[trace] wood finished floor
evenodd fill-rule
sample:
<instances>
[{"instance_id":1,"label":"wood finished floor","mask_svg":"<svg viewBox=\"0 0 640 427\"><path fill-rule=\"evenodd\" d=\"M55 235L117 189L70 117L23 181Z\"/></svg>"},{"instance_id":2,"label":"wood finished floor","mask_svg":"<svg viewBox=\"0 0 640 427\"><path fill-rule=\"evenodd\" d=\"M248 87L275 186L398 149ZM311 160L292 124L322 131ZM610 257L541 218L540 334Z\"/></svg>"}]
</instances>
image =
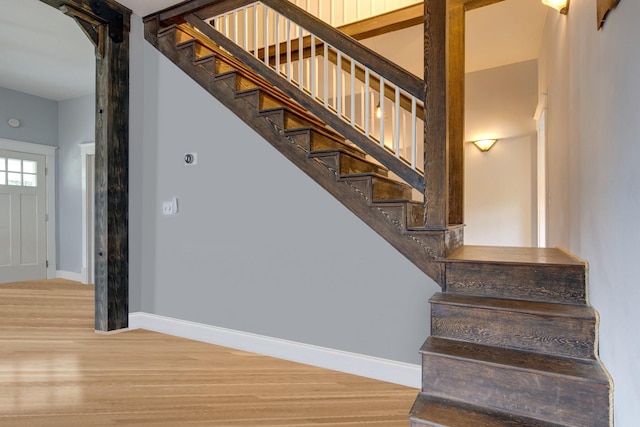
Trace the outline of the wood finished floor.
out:
<instances>
[{"instance_id":1,"label":"wood finished floor","mask_svg":"<svg viewBox=\"0 0 640 427\"><path fill-rule=\"evenodd\" d=\"M139 330L108 336L96 334L93 329L93 287L62 280L0 284L0 427L21 427L184 426L370 426L378 427L408 426L408 413L418 390L409 388L146 331Z\"/></svg>"}]
</instances>

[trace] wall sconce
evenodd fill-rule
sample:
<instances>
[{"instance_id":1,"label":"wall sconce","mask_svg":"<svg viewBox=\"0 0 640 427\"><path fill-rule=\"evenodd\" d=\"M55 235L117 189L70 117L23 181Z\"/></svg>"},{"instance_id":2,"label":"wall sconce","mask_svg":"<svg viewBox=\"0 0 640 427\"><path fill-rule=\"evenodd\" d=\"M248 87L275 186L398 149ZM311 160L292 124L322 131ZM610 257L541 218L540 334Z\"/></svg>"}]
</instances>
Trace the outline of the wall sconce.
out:
<instances>
[{"instance_id":1,"label":"wall sconce","mask_svg":"<svg viewBox=\"0 0 640 427\"><path fill-rule=\"evenodd\" d=\"M542 3L547 6L551 7L557 10L562 14L566 15L568 13L569 3L570 0L542 0Z\"/></svg>"},{"instance_id":2,"label":"wall sconce","mask_svg":"<svg viewBox=\"0 0 640 427\"><path fill-rule=\"evenodd\" d=\"M497 139L482 139L484 140L480 140L472 141L472 143L482 152L488 152L497 141Z\"/></svg>"},{"instance_id":3,"label":"wall sconce","mask_svg":"<svg viewBox=\"0 0 640 427\"><path fill-rule=\"evenodd\" d=\"M381 119L382 117L382 111L380 105L380 103L378 103L375 110L375 114L378 119Z\"/></svg>"}]
</instances>

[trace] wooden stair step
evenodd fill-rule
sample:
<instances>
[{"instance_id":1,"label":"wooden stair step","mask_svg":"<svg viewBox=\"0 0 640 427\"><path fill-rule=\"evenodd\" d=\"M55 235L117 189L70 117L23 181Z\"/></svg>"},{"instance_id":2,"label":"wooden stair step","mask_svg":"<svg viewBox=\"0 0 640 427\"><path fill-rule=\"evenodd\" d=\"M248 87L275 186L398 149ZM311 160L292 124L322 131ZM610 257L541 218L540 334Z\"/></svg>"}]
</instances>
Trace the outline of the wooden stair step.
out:
<instances>
[{"instance_id":1,"label":"wooden stair step","mask_svg":"<svg viewBox=\"0 0 640 427\"><path fill-rule=\"evenodd\" d=\"M210 72L214 76L224 73L228 72L235 71L230 65L222 61L218 60L216 54L213 54L197 58L192 62L195 66L204 68Z\"/></svg>"},{"instance_id":2,"label":"wooden stair step","mask_svg":"<svg viewBox=\"0 0 640 427\"><path fill-rule=\"evenodd\" d=\"M519 248L475 246L464 246L444 260L447 276L446 291L460 294L572 304L586 304L586 264L581 260L557 248Z\"/></svg>"},{"instance_id":3,"label":"wooden stair step","mask_svg":"<svg viewBox=\"0 0 640 427\"><path fill-rule=\"evenodd\" d=\"M423 392L418 395L409 415L412 427L428 426L433 427L562 427L562 425L506 413L436 397Z\"/></svg>"},{"instance_id":4,"label":"wooden stair step","mask_svg":"<svg viewBox=\"0 0 640 427\"><path fill-rule=\"evenodd\" d=\"M599 361L558 357L529 352L491 347L430 337L420 350L423 356L423 391L440 398L451 399L521 415L572 426L604 426L608 412L602 410L610 405L611 389L608 377Z\"/></svg>"},{"instance_id":5,"label":"wooden stair step","mask_svg":"<svg viewBox=\"0 0 640 427\"><path fill-rule=\"evenodd\" d=\"M430 300L432 308L432 336L500 347L542 352L556 355L591 359L595 358L596 316L595 311L589 306L584 306L480 297L445 293L437 293Z\"/></svg>"},{"instance_id":6,"label":"wooden stair step","mask_svg":"<svg viewBox=\"0 0 640 427\"><path fill-rule=\"evenodd\" d=\"M370 203L387 200L400 201L410 201L412 197L412 187L384 176L377 175L372 173L364 173L362 174L351 174L339 176L339 180L347 182L355 186L357 190L369 198Z\"/></svg>"},{"instance_id":7,"label":"wooden stair step","mask_svg":"<svg viewBox=\"0 0 640 427\"><path fill-rule=\"evenodd\" d=\"M295 140L311 154L328 150L340 149L354 156L362 159L366 159L366 155L363 151L347 142L343 137L339 137L323 128L311 127L301 128L286 130L284 135Z\"/></svg>"},{"instance_id":8,"label":"wooden stair step","mask_svg":"<svg viewBox=\"0 0 640 427\"><path fill-rule=\"evenodd\" d=\"M341 149L334 149L330 150L316 150L311 153L310 157L317 159L339 175L366 173L374 173L381 176L388 176L388 171L385 167L354 155Z\"/></svg>"},{"instance_id":9,"label":"wooden stair step","mask_svg":"<svg viewBox=\"0 0 640 427\"><path fill-rule=\"evenodd\" d=\"M402 200L387 200L383 201L377 201L373 203L373 206L382 210L388 215L391 221L400 223L404 229L409 229L415 227L421 227L424 223L424 207L422 202Z\"/></svg>"}]
</instances>

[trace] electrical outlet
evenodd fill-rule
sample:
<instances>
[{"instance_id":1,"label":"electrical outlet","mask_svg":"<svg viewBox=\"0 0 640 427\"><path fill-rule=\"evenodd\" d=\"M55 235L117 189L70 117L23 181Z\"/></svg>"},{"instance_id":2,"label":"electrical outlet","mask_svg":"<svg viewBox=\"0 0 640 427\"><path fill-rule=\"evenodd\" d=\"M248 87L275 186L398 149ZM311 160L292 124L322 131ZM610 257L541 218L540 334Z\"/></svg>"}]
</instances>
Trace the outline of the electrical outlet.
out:
<instances>
[{"instance_id":1,"label":"electrical outlet","mask_svg":"<svg viewBox=\"0 0 640 427\"><path fill-rule=\"evenodd\" d=\"M168 201L164 201L162 207L162 211L163 215L167 216L170 215L174 215L178 213L178 206L177 197L176 199L175 197Z\"/></svg>"}]
</instances>

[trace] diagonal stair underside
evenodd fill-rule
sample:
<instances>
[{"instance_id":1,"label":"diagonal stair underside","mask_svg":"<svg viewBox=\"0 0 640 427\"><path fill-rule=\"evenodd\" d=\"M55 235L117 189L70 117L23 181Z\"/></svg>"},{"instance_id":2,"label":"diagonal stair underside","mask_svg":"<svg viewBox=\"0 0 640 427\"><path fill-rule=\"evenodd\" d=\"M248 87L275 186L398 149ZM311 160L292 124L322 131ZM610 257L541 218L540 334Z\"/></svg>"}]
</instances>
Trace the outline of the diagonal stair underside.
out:
<instances>
[{"instance_id":1,"label":"diagonal stair underside","mask_svg":"<svg viewBox=\"0 0 640 427\"><path fill-rule=\"evenodd\" d=\"M461 244L462 226L446 230L430 230L423 227L422 221L424 210L422 203L412 199L412 187L391 177L388 169L369 159L367 155L304 108L294 102L264 79L212 42L206 40L187 24L175 25L160 29L156 20L148 19L145 24L145 36L147 40L296 165L365 222L419 268L438 283L443 281L443 266L433 261L448 255Z\"/></svg>"}]
</instances>

